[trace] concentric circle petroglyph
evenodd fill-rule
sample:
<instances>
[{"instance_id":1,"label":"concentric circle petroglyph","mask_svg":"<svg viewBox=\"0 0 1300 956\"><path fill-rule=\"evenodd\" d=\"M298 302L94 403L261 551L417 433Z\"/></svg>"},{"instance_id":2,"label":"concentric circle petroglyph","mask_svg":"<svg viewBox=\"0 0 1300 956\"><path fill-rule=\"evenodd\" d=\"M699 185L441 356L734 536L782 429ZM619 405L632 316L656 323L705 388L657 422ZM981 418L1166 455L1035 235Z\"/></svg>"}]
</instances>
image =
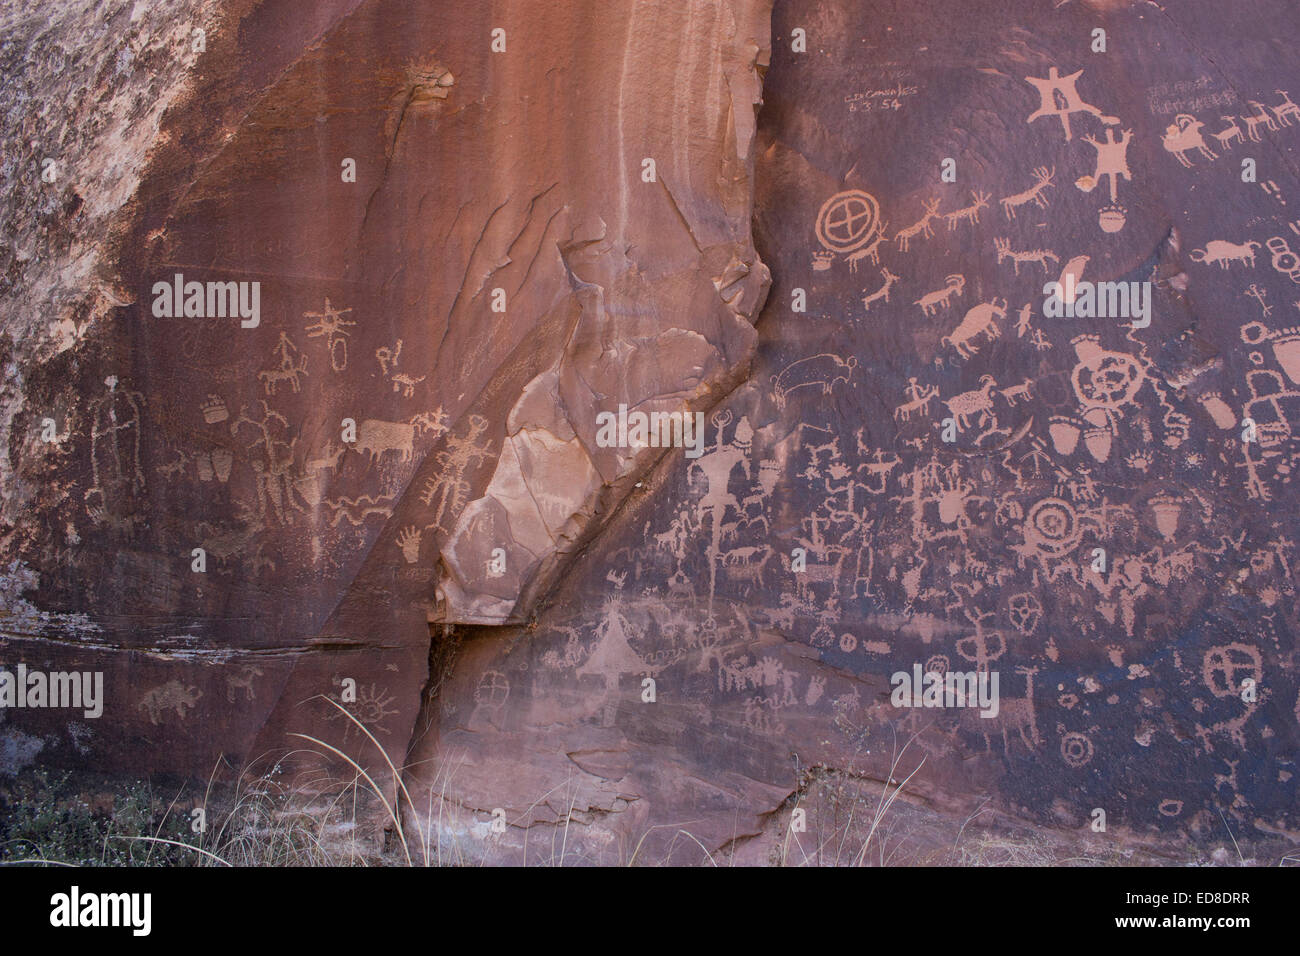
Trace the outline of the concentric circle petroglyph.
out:
<instances>
[{"instance_id":1,"label":"concentric circle petroglyph","mask_svg":"<svg viewBox=\"0 0 1300 956\"><path fill-rule=\"evenodd\" d=\"M1058 498L1047 498L1038 502L1031 508L1024 525L1025 542L1041 553L1054 557L1061 557L1072 551L1079 544L1080 528L1074 508L1067 502Z\"/></svg>"}]
</instances>

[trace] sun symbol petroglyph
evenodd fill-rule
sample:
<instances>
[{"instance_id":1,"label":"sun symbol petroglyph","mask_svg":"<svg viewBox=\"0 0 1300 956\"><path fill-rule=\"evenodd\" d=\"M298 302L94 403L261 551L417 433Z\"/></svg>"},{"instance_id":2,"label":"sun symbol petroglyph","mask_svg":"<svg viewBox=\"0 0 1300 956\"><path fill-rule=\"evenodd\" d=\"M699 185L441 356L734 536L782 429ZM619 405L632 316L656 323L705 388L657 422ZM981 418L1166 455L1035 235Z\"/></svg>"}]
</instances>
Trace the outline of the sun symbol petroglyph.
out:
<instances>
[{"instance_id":1,"label":"sun symbol petroglyph","mask_svg":"<svg viewBox=\"0 0 1300 956\"><path fill-rule=\"evenodd\" d=\"M317 319L315 323L306 327L306 331L309 338L325 337L333 371L340 372L347 368L347 337L351 334L348 329L357 325L355 321L345 320L342 316L351 312L351 308L337 310L332 308L330 299L326 296L323 312L305 312L302 317Z\"/></svg>"},{"instance_id":2,"label":"sun symbol petroglyph","mask_svg":"<svg viewBox=\"0 0 1300 956\"><path fill-rule=\"evenodd\" d=\"M1081 527L1076 511L1070 503L1060 498L1047 498L1037 502L1031 507L1021 528L1024 539L1024 553L1042 560L1059 559L1069 554L1078 546L1081 536Z\"/></svg>"},{"instance_id":3,"label":"sun symbol petroglyph","mask_svg":"<svg viewBox=\"0 0 1300 956\"><path fill-rule=\"evenodd\" d=\"M844 254L865 246L879 231L879 208L874 196L859 190L850 190L834 195L823 204L817 218L816 227L817 238L825 248L835 253Z\"/></svg>"},{"instance_id":4,"label":"sun symbol petroglyph","mask_svg":"<svg viewBox=\"0 0 1300 956\"><path fill-rule=\"evenodd\" d=\"M831 265L827 255L847 255L851 271L856 271L858 261L865 257L870 257L875 264L879 264L878 249L886 226L881 222L878 203L873 196L860 190L848 190L831 196L821 207L815 225L816 237L827 252L814 254L814 270L825 271Z\"/></svg>"},{"instance_id":5,"label":"sun symbol petroglyph","mask_svg":"<svg viewBox=\"0 0 1300 956\"><path fill-rule=\"evenodd\" d=\"M1036 596L1030 592L1024 592L1012 596L1008 602L1008 618L1020 634L1029 635L1036 629L1043 612L1041 604Z\"/></svg>"},{"instance_id":6,"label":"sun symbol petroglyph","mask_svg":"<svg viewBox=\"0 0 1300 956\"><path fill-rule=\"evenodd\" d=\"M1258 683L1262 675L1262 660L1258 648L1244 643L1235 642L1214 647L1206 652L1203 659L1202 677L1206 687L1216 698L1240 697L1242 682L1248 678Z\"/></svg>"},{"instance_id":7,"label":"sun symbol petroglyph","mask_svg":"<svg viewBox=\"0 0 1300 956\"><path fill-rule=\"evenodd\" d=\"M1133 400L1147 377L1140 364L1132 355L1100 348L1097 335L1081 335L1074 340L1078 361L1070 377L1077 397L1084 406L1116 410Z\"/></svg>"},{"instance_id":8,"label":"sun symbol petroglyph","mask_svg":"<svg viewBox=\"0 0 1300 956\"><path fill-rule=\"evenodd\" d=\"M1092 760L1094 753L1094 746L1090 738L1085 734L1077 732L1072 732L1064 735L1061 740L1060 748L1062 757L1068 766L1077 769L1087 765Z\"/></svg>"},{"instance_id":9,"label":"sun symbol petroglyph","mask_svg":"<svg viewBox=\"0 0 1300 956\"><path fill-rule=\"evenodd\" d=\"M388 692L387 688L379 689L376 683L357 687L355 702L336 701L346 713L333 706L326 706L325 719L332 721L342 721L344 729L344 740L350 740L354 734L358 737L364 736L352 718L361 723L367 731L392 735L386 719L400 712L394 705L396 697Z\"/></svg>"}]
</instances>

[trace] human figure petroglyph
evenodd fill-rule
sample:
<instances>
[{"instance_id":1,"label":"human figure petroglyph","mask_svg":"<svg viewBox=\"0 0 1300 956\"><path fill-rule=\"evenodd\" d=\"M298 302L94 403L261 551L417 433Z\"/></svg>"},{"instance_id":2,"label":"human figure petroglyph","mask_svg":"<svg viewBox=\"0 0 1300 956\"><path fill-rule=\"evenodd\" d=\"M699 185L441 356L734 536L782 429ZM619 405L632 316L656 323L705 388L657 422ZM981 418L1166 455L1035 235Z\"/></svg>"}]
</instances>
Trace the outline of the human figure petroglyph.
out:
<instances>
[{"instance_id":1,"label":"human figure petroglyph","mask_svg":"<svg viewBox=\"0 0 1300 956\"><path fill-rule=\"evenodd\" d=\"M289 430L288 420L270 407L264 399L259 401L262 416L257 420L251 417L247 406L242 406L239 414L230 426L231 436L238 436L242 429L253 429L257 437L246 447L251 451L260 447L262 456L251 459L250 464L256 475L257 505L256 518L264 521L271 514L282 524L286 523L286 505L302 512L303 508L294 497L295 487L292 471L297 438L286 441L276 435L287 435Z\"/></svg>"},{"instance_id":2,"label":"human figure petroglyph","mask_svg":"<svg viewBox=\"0 0 1300 956\"><path fill-rule=\"evenodd\" d=\"M601 620L596 630L596 640L588 658L574 674L579 678L589 675L600 676L603 680L605 693L602 705L602 726L611 727L615 725L620 677L628 674L655 677L662 668L647 663L633 648L630 641L643 637L623 613L616 597L606 601Z\"/></svg>"},{"instance_id":3,"label":"human figure petroglyph","mask_svg":"<svg viewBox=\"0 0 1300 956\"><path fill-rule=\"evenodd\" d=\"M785 734L787 725L777 716L778 706L774 698L759 695L747 699L744 704L741 723L746 730L764 736Z\"/></svg>"},{"instance_id":4,"label":"human figure petroglyph","mask_svg":"<svg viewBox=\"0 0 1300 956\"><path fill-rule=\"evenodd\" d=\"M951 590L958 598L957 606L961 607L963 614L974 627L974 633L958 639L953 647L963 659L976 665L976 673L987 673L991 663L1002 658L1008 648L1005 635L999 630L986 630L986 623L996 618L995 612L981 610L970 603L976 591L981 590L980 585L957 582L951 585Z\"/></svg>"},{"instance_id":5,"label":"human figure petroglyph","mask_svg":"<svg viewBox=\"0 0 1300 956\"><path fill-rule=\"evenodd\" d=\"M1260 288L1257 283L1252 283L1244 294L1245 295L1255 299L1261 307L1264 317L1268 317L1271 313L1272 309L1266 302L1267 290Z\"/></svg>"},{"instance_id":6,"label":"human figure petroglyph","mask_svg":"<svg viewBox=\"0 0 1300 956\"><path fill-rule=\"evenodd\" d=\"M1210 736L1226 733L1235 745L1245 748L1246 744L1244 727L1266 696L1266 690L1260 686L1263 675L1263 660L1260 650L1253 645L1242 642L1233 642L1209 648L1202 657L1201 676L1204 685L1214 698L1242 703L1242 713L1207 727L1197 723L1196 732L1206 753L1213 752ZM1246 680L1252 681L1257 690L1253 699L1247 699L1243 693L1243 685Z\"/></svg>"},{"instance_id":7,"label":"human figure petroglyph","mask_svg":"<svg viewBox=\"0 0 1300 956\"><path fill-rule=\"evenodd\" d=\"M262 380L267 395L275 395L280 382L288 381L294 394L301 390L300 376L307 375L307 356L301 355L295 360L293 356L299 352L283 331L279 334L278 344L272 351L273 356L279 356L279 363L276 367L258 372L258 378Z\"/></svg>"},{"instance_id":8,"label":"human figure petroglyph","mask_svg":"<svg viewBox=\"0 0 1300 956\"><path fill-rule=\"evenodd\" d=\"M827 493L816 513L804 523L811 529L814 539L810 545L817 559L823 560L837 549L857 555L853 585L855 592L860 584L865 584L869 593L871 576L874 565L874 551L870 542L870 533L875 524L869 506L859 508L857 491L861 489L871 494L881 494L885 492L890 472L902 461L895 455L886 456L883 450L876 450L875 459L858 465L856 471L841 459L837 439L831 443L831 456L824 471L819 470L815 455L808 473L810 477L821 476ZM827 528L838 533L833 545L821 540L818 521L824 517ZM855 436L860 454L868 455L873 451L862 444L863 429L859 429ZM866 468L870 482L864 483L856 479L856 472ZM873 488L872 481L880 486Z\"/></svg>"},{"instance_id":9,"label":"human figure petroglyph","mask_svg":"<svg viewBox=\"0 0 1300 956\"><path fill-rule=\"evenodd\" d=\"M337 310L332 308L330 299L326 296L323 312L303 312L303 317L318 320L313 324L307 326L305 330L309 338L325 337L331 360L331 368L336 372L345 371L347 364L347 337L351 334L348 329L357 325L355 321L345 320L342 316L351 312L351 308Z\"/></svg>"},{"instance_id":10,"label":"human figure petroglyph","mask_svg":"<svg viewBox=\"0 0 1300 956\"><path fill-rule=\"evenodd\" d=\"M444 518L455 519L465 505L472 486L465 476L466 470L483 462L492 454L492 441L479 443L489 424L486 418L475 413L469 416L467 431L464 436L454 436L448 440L447 448L435 455L435 463L439 468L439 475L426 481L420 499L425 506L432 506L436 498L438 503L430 527L441 529ZM445 431L442 421L445 417L440 409L426 420Z\"/></svg>"},{"instance_id":11,"label":"human figure petroglyph","mask_svg":"<svg viewBox=\"0 0 1300 956\"><path fill-rule=\"evenodd\" d=\"M713 414L712 420L717 432L713 449L692 462L688 474L693 482L697 472L705 481L705 493L695 504L695 516L700 528L708 518L710 530L710 544L706 554L709 564L709 594L708 613L712 618L718 568L722 553L723 534L729 527L725 519L729 511L741 513L740 502L730 490L731 475L737 465L741 466L746 477L750 477L749 460L744 450L734 444L723 441L724 428L732 421L732 413L727 408Z\"/></svg>"},{"instance_id":12,"label":"human figure petroglyph","mask_svg":"<svg viewBox=\"0 0 1300 956\"><path fill-rule=\"evenodd\" d=\"M663 548L679 559L685 558L685 546L698 527L689 511L684 505L676 516L672 519L667 530L651 535L657 546ZM648 533L650 526L648 522L645 529Z\"/></svg>"},{"instance_id":13,"label":"human figure petroglyph","mask_svg":"<svg viewBox=\"0 0 1300 956\"><path fill-rule=\"evenodd\" d=\"M381 373L386 379L391 369L396 369L403 345L403 340L398 338L393 348L382 346L376 349L375 355L381 369Z\"/></svg>"},{"instance_id":14,"label":"human figure petroglyph","mask_svg":"<svg viewBox=\"0 0 1300 956\"><path fill-rule=\"evenodd\" d=\"M945 310L950 307L952 298L963 294L965 283L965 277L960 274L950 274L945 279L945 284L944 288L927 294L913 303L921 307L924 316L929 316L941 309Z\"/></svg>"},{"instance_id":15,"label":"human figure petroglyph","mask_svg":"<svg viewBox=\"0 0 1300 956\"><path fill-rule=\"evenodd\" d=\"M937 510L939 503L961 479L955 461L952 469L946 468L935 458L929 462L901 475L900 483L910 491L890 497L890 503L909 506L911 516L911 540L928 544L942 539L953 538L965 543L971 522L967 520L956 520L953 528L933 527L929 519L932 506ZM909 598L917 598L921 571L927 562L922 553L920 562L904 574L902 579ZM889 580L898 580L897 567L890 569Z\"/></svg>"},{"instance_id":16,"label":"human figure petroglyph","mask_svg":"<svg viewBox=\"0 0 1300 956\"><path fill-rule=\"evenodd\" d=\"M1031 202L1040 208L1046 208L1050 203L1045 194L1046 190L1052 187L1056 168L1041 166L1034 169L1033 174L1035 181L1034 185L1019 193L1003 198L1000 202L1008 219L1015 219L1018 208Z\"/></svg>"},{"instance_id":17,"label":"human figure petroglyph","mask_svg":"<svg viewBox=\"0 0 1300 956\"><path fill-rule=\"evenodd\" d=\"M930 402L940 393L937 385L919 386L916 377L910 377L908 386L903 389L909 400L894 409L894 419L901 421L909 421L913 415L928 416Z\"/></svg>"},{"instance_id":18,"label":"human figure petroglyph","mask_svg":"<svg viewBox=\"0 0 1300 956\"><path fill-rule=\"evenodd\" d=\"M1100 141L1090 135L1084 136L1082 140L1092 146L1096 152L1096 164L1092 179L1094 183L1098 183L1104 178L1109 178L1109 194L1111 203L1117 202L1117 181L1120 177L1127 181L1131 181L1132 177L1127 160L1127 151L1133 135L1133 130L1124 130L1119 139L1115 139L1113 129L1105 129L1106 141Z\"/></svg>"},{"instance_id":19,"label":"human figure petroglyph","mask_svg":"<svg viewBox=\"0 0 1300 956\"><path fill-rule=\"evenodd\" d=\"M1158 551L1152 555L1132 556L1117 558L1105 572L1097 571L1089 564L1074 576L1076 582L1092 586L1099 594L1095 600L1096 610L1105 618L1108 624L1114 624L1117 610L1126 634L1130 639L1135 636L1137 603L1151 591L1148 579L1151 574L1153 557L1159 557Z\"/></svg>"},{"instance_id":20,"label":"human figure petroglyph","mask_svg":"<svg viewBox=\"0 0 1300 956\"><path fill-rule=\"evenodd\" d=\"M97 523L105 520L110 502L119 496L137 493L145 488L145 478L140 458L141 430L140 408L145 401L141 393L119 388L117 376L108 376L105 380L108 392L90 404L92 484L83 497L87 512Z\"/></svg>"},{"instance_id":21,"label":"human figure petroglyph","mask_svg":"<svg viewBox=\"0 0 1300 956\"><path fill-rule=\"evenodd\" d=\"M1070 555L1080 542L1082 531L1078 514L1072 504L1058 497L1047 497L1036 502L1029 510L1019 529L1023 539L1023 545L1011 545L1021 564L1026 559L1035 559L1045 570L1049 570L1049 562L1058 561Z\"/></svg>"},{"instance_id":22,"label":"human figure petroglyph","mask_svg":"<svg viewBox=\"0 0 1300 956\"><path fill-rule=\"evenodd\" d=\"M851 549L826 541L821 530L830 523L830 517L814 514L800 520L801 526L809 531L809 536L798 536L796 542L808 552L809 558L805 570L795 575L797 598L811 609L813 599L812 586L816 584L830 583L832 587L832 598L838 598L840 591L839 583L844 561Z\"/></svg>"}]
</instances>

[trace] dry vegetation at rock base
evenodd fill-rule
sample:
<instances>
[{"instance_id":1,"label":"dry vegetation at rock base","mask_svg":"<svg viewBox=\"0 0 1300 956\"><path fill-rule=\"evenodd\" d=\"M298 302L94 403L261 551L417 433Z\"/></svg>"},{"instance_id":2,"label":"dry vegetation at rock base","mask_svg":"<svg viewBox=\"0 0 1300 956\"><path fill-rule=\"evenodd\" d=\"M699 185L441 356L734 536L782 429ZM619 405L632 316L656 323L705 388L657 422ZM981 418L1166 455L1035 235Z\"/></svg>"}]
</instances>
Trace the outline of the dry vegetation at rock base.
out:
<instances>
[{"instance_id":1,"label":"dry vegetation at rock base","mask_svg":"<svg viewBox=\"0 0 1300 956\"><path fill-rule=\"evenodd\" d=\"M409 862L400 836L373 823L384 810L364 786L346 785L329 797L312 787L289 788L263 776L228 794L209 793L207 834L194 834L190 812L203 795L141 781L112 793L75 785L70 774L31 768L0 787L0 866L37 865L80 866L269 866L273 867L462 866L489 863L481 838L430 838L428 853L408 840ZM773 866L1080 866L1085 867L1263 865L1300 866L1300 854L1242 859L1230 841L1208 848L1183 847L1178 853L1021 825L997 815L963 824L954 835L952 820L899 798L872 831L872 818L883 802L880 784L833 772L813 771L804 795L803 806L827 811L828 823L770 845L763 863ZM665 860L633 851L622 861L627 865L743 865L732 853L704 854L684 829ZM527 866L573 866L586 862L575 854L566 855L547 838L539 842Z\"/></svg>"},{"instance_id":2,"label":"dry vegetation at rock base","mask_svg":"<svg viewBox=\"0 0 1300 956\"><path fill-rule=\"evenodd\" d=\"M461 866L497 863L495 839L444 826L440 810L446 796L431 789L421 807L401 782L394 802L368 771L348 755L312 739L355 772L343 781L322 762L317 770L285 771L285 762L304 753L285 753L259 774L247 767L234 783L210 783L206 790L139 780L125 786L105 778L99 788L91 777L32 766L0 784L0 866L252 866L275 867ZM1247 857L1229 830L1227 841L1177 845L1121 830L1105 834L1030 826L989 808L987 797L964 819L928 806L905 788L924 757L906 774L901 770L914 737L896 748L889 781L821 764L800 769L798 790L767 820L762 833L741 837L712 854L684 827L677 832L659 857L641 852L647 833L619 861L626 866L690 865L1039 867L1218 866L1300 866L1300 854L1277 846ZM571 811L517 861L526 866L589 865L579 852L567 850L569 826L587 826ZM803 811L803 826L793 826L794 814ZM391 771L390 756L374 741Z\"/></svg>"}]
</instances>

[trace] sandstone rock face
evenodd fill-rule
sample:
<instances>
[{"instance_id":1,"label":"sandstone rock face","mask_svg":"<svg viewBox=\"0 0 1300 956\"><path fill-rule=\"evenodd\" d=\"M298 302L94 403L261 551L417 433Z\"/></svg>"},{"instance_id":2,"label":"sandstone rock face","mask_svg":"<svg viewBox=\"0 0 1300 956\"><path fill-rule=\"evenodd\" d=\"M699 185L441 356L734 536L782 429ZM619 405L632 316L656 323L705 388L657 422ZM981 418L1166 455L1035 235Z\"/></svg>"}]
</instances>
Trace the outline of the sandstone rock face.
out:
<instances>
[{"instance_id":1,"label":"sandstone rock face","mask_svg":"<svg viewBox=\"0 0 1300 956\"><path fill-rule=\"evenodd\" d=\"M1300 394L1288 343L1298 292L1279 241L1300 250L1290 202L1300 129L1281 90L1300 86L1280 4L1224 37L1214 4L1016 9L974 3L953 21L928 4L827 5L778 3L758 136L756 236L774 278L752 376L710 416L704 455L669 458L618 514L529 630L473 637L442 686L412 757L443 804L447 836L494 859L551 861L553 831L570 861L591 860L839 860L948 861L971 815L1084 834L1078 857L1105 860L1117 845L1172 848L1244 834L1259 842L1296 829L1295 543L1293 466ZM999 711L894 706L892 675L913 670L999 675ZM1070 271L1079 282L1151 282L1149 316L1051 315L1042 288ZM908 782L873 836L882 781ZM1245 157L1270 170L1258 185L1241 181ZM512 827L493 842L487 823L499 807ZM1095 27L1108 31L1108 53L1090 51ZM791 50L796 27L807 32L808 54Z\"/></svg>"},{"instance_id":2,"label":"sandstone rock face","mask_svg":"<svg viewBox=\"0 0 1300 956\"><path fill-rule=\"evenodd\" d=\"M1297 188L1296 25L1279 0L1225 31L1219 4L1096 3L1017 10L979 0L954 19L937 4L766 2L426 4L419 2L215 2L62 7L50 25L6 14L5 177L3 337L0 665L104 672L105 716L0 709L0 771L42 762L201 777L319 738L383 777L387 764L353 716L405 771L404 819L453 859L578 863L802 860L833 833L849 833L848 861L945 862L975 811L1085 840L1099 858L1118 842L1165 852L1226 837L1262 844L1298 830L1294 481L1300 402ZM997 708L912 706L894 687L933 671L998 684ZM646 447L603 428L619 412L678 416L684 447ZM877 799L899 785L886 842Z\"/></svg>"},{"instance_id":3,"label":"sandstone rock face","mask_svg":"<svg viewBox=\"0 0 1300 956\"><path fill-rule=\"evenodd\" d=\"M322 4L304 21L291 3L225 4L213 25L183 10L165 97L132 72L132 52L153 43L125 10L93 87L73 102L99 101L106 131L85 148L104 154L131 132L123 182L46 142L26 150L25 193L51 205L82 189L97 198L77 222L49 215L88 246L85 253L39 250L76 261L57 281L99 287L70 306L50 295L50 267L18 247L11 308L34 296L58 316L39 350L17 342L33 322L12 326L7 582L20 652L107 673L111 717L94 726L95 752L114 765L206 774L215 760L282 746L290 730L329 734L344 679L358 685L357 715L401 756L428 676L429 620L455 624L519 621L661 449L601 448L594 423L604 408L682 413L712 405L745 373L769 276L751 245L753 141L771 13L765 4L485 6L452 15L423 3ZM32 725L47 755L76 741L37 715ZM39 145L67 166L56 182L40 183ZM51 66L34 54L24 74L35 84ZM207 26L201 55L186 41ZM55 421L55 441L41 440L44 420ZM153 129L169 96L181 102Z\"/></svg>"}]
</instances>

